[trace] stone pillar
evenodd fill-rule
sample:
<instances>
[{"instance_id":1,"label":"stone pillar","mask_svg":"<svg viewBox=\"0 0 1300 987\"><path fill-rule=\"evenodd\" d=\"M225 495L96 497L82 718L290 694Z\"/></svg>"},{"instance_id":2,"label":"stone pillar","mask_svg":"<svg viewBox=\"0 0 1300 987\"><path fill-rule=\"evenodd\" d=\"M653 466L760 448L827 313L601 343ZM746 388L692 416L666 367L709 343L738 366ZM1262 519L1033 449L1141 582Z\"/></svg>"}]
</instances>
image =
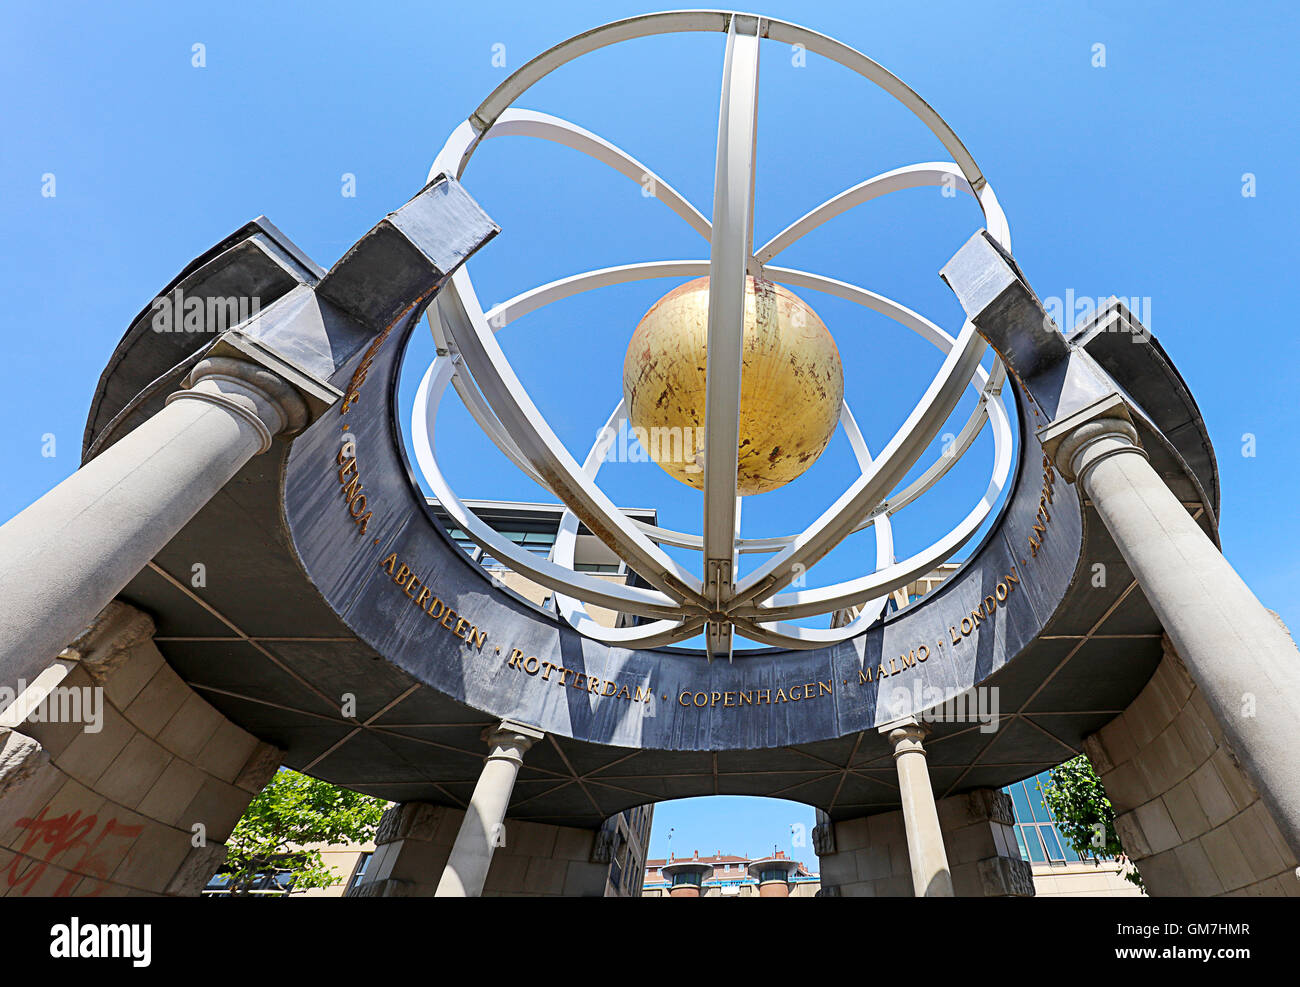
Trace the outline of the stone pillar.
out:
<instances>
[{"instance_id":1,"label":"stone pillar","mask_svg":"<svg viewBox=\"0 0 1300 987\"><path fill-rule=\"evenodd\" d=\"M1300 852L1300 760L1294 753L1295 724L1300 723L1300 652L1276 617L1267 611L1147 461L1122 399L1111 395L1049 426L1040 433L1045 449L1053 456L1066 479L1079 485L1096 509L1245 770L1271 812L1293 852Z\"/></svg>"},{"instance_id":2,"label":"stone pillar","mask_svg":"<svg viewBox=\"0 0 1300 987\"><path fill-rule=\"evenodd\" d=\"M534 728L507 720L483 733L490 750L435 894L440 897L478 897L482 894L494 851L505 839L504 820L515 781L525 753L545 735Z\"/></svg>"},{"instance_id":3,"label":"stone pillar","mask_svg":"<svg viewBox=\"0 0 1300 987\"><path fill-rule=\"evenodd\" d=\"M0 686L34 679L251 457L269 448L274 435L295 432L307 423L308 409L298 393L277 375L248 361L219 357L201 360L161 411L108 448L0 528Z\"/></svg>"},{"instance_id":4,"label":"stone pillar","mask_svg":"<svg viewBox=\"0 0 1300 987\"><path fill-rule=\"evenodd\" d=\"M0 714L0 897L189 896L198 894L226 858L225 841L250 802L279 768L282 752L235 726L181 680L152 642L154 624L146 614L116 600Z\"/></svg>"},{"instance_id":5,"label":"stone pillar","mask_svg":"<svg viewBox=\"0 0 1300 987\"><path fill-rule=\"evenodd\" d=\"M887 732L897 769L913 886L915 896L952 897L954 893L941 829L922 742L929 730L916 721L883 727L881 732Z\"/></svg>"}]
</instances>

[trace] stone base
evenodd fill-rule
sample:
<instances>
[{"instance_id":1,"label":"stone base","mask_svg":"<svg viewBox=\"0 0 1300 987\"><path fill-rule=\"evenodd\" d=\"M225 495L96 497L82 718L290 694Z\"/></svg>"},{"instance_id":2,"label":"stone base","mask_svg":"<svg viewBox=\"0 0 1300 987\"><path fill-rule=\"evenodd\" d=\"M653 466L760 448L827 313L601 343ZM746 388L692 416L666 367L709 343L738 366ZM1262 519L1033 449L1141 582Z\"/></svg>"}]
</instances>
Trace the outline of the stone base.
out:
<instances>
[{"instance_id":1,"label":"stone base","mask_svg":"<svg viewBox=\"0 0 1300 987\"><path fill-rule=\"evenodd\" d=\"M1126 851L1152 896L1210 896L1235 895L1300 897L1297 858L1227 744L1221 727L1187 672L1168 638L1164 639L1164 656L1151 680L1126 711L1087 740L1084 747L1116 811L1116 829Z\"/></svg>"},{"instance_id":2,"label":"stone base","mask_svg":"<svg viewBox=\"0 0 1300 987\"><path fill-rule=\"evenodd\" d=\"M150 617L116 601L0 715L0 896L104 896L197 895L226 858L225 840L255 794L264 786L280 765L280 752L233 725L181 680L153 644ZM99 721L87 732L88 712Z\"/></svg>"},{"instance_id":3,"label":"stone base","mask_svg":"<svg viewBox=\"0 0 1300 987\"><path fill-rule=\"evenodd\" d=\"M599 831L506 819L505 844L495 849L482 896L602 897L613 894L608 848L598 841ZM405 803L388 809L376 834L376 851L366 870L366 881L347 893L353 897L384 897L433 896L464 816L463 810L423 803ZM638 892L642 874L632 883Z\"/></svg>"},{"instance_id":4,"label":"stone base","mask_svg":"<svg viewBox=\"0 0 1300 987\"><path fill-rule=\"evenodd\" d=\"M939 800L937 804L955 894L960 897L1009 896L1032 896L1035 892L1030 864L1020 859L1014 832L1010 797L993 789L984 789ZM822 896L914 897L902 812L896 811L834 823L824 822L818 828L831 827L815 836L814 845L820 850Z\"/></svg>"}]
</instances>

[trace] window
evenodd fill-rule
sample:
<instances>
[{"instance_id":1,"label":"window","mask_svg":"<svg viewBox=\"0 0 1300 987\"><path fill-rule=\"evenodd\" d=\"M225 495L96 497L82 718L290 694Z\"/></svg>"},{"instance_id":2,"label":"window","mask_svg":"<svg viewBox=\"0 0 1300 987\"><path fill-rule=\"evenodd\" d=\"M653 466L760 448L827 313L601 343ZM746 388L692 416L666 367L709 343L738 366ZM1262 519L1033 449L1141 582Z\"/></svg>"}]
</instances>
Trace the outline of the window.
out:
<instances>
[{"instance_id":1,"label":"window","mask_svg":"<svg viewBox=\"0 0 1300 987\"><path fill-rule=\"evenodd\" d=\"M362 882L372 857L373 853L367 852L362 855L354 871L348 890L351 890L359 886Z\"/></svg>"},{"instance_id":2,"label":"window","mask_svg":"<svg viewBox=\"0 0 1300 987\"><path fill-rule=\"evenodd\" d=\"M1012 797L1017 842L1022 858L1034 863L1063 863L1078 862L1081 858L1060 834L1050 813L1044 803L1041 788L1048 783L1050 772L1045 772L1015 784L1005 789Z\"/></svg>"}]
</instances>

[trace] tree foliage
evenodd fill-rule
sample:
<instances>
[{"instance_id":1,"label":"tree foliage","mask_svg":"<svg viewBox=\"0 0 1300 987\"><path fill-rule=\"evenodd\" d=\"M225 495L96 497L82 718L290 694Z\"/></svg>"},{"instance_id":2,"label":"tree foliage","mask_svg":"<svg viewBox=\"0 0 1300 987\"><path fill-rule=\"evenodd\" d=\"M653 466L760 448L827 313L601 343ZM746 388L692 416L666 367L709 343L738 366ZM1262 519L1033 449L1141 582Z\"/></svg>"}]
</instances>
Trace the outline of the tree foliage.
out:
<instances>
[{"instance_id":1,"label":"tree foliage","mask_svg":"<svg viewBox=\"0 0 1300 987\"><path fill-rule=\"evenodd\" d=\"M1054 817L1059 831L1081 857L1112 857L1126 864L1128 860L1115 827L1115 811L1104 791L1101 781L1086 756L1080 755L1051 770L1047 786L1039 786L1045 805ZM1131 866L1124 875L1131 883L1144 888L1141 875Z\"/></svg>"},{"instance_id":2,"label":"tree foliage","mask_svg":"<svg viewBox=\"0 0 1300 987\"><path fill-rule=\"evenodd\" d=\"M372 838L386 805L383 800L341 788L283 767L252 801L228 841L228 857L220 873L228 880L227 889L233 894L248 894L268 873L287 872L295 891L324 887L337 882L338 876L325 864L317 845L364 842Z\"/></svg>"}]
</instances>

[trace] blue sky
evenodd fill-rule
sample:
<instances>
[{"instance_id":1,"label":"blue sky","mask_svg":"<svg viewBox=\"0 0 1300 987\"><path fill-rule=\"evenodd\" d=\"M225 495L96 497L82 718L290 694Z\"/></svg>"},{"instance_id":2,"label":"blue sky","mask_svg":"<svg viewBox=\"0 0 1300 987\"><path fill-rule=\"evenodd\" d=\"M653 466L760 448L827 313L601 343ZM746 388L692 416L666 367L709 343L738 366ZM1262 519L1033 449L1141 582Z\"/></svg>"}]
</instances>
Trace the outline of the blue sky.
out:
<instances>
[{"instance_id":1,"label":"blue sky","mask_svg":"<svg viewBox=\"0 0 1300 987\"><path fill-rule=\"evenodd\" d=\"M201 12L170 4L16 6L0 41L5 147L0 159L0 284L6 295L0 384L9 413L0 441L6 465L0 516L10 517L74 470L93 385L130 318L194 255L262 212L324 266L419 187L442 140L511 69L563 38L645 6L610 4L220 4ZM954 126L995 188L1013 226L1015 254L1040 296L1149 298L1149 324L1188 382L1207 421L1222 473L1224 551L1264 602L1296 626L1297 516L1287 497L1295 474L1294 380L1298 347L1288 302L1299 216L1292 175L1300 147L1283 99L1294 87L1296 16L1285 4L1093 3L1072 5L926 4L771 2L761 12L803 23L861 49L907 81ZM703 241L626 179L553 145L510 139L485 144L464 182L505 231L472 265L481 300L489 304L556 277L618 262L708 255ZM945 156L936 141L892 101L849 73L811 57L801 68L780 45L765 45L761 78L757 236L762 241L823 199L881 170ZM708 213L723 39L714 35L645 40L585 57L536 87L520 104L566 117L626 147ZM559 304L502 332L506 353L562 438L580 458L617 399L622 353L638 318L671 283L647 282ZM787 261L883 291L956 331L961 313L936 271L981 222L972 202L918 189L845 215L791 251ZM841 346L852 404L873 448L888 439L938 365L939 354L884 320L809 294ZM723 801L660 807L653 851L662 856L670 825L675 849L756 851L783 841L812 811L783 802L737 810ZM850 475L846 446L838 439L797 490L746 506L745 535L790 530L810 519ZM452 479L463 496L531 499L539 495L449 409ZM899 525L900 551L916 550L983 492L989 454L987 441ZM666 521L690 527L699 505L653 468L609 469L609 490L623 504L658 504ZM871 544L867 534L826 575L845 576ZM409 358L417 378L429 348L418 338ZM355 175L356 197L341 195L344 174ZM193 45L204 45L205 67L193 67Z\"/></svg>"}]
</instances>

